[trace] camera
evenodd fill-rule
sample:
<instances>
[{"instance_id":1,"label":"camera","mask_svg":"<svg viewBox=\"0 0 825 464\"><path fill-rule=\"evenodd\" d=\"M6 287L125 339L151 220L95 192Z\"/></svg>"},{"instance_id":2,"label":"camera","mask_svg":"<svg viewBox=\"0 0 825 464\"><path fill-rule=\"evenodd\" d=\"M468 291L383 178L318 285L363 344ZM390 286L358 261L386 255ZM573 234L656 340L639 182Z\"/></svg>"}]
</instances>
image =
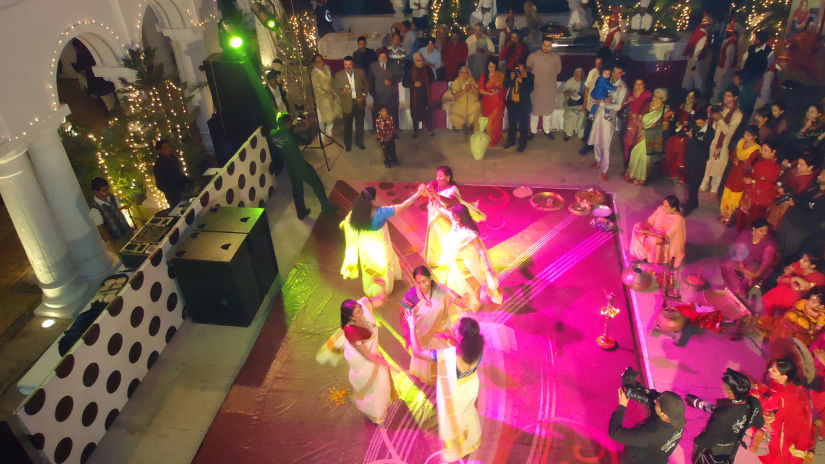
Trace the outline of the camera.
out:
<instances>
[{"instance_id":1,"label":"camera","mask_svg":"<svg viewBox=\"0 0 825 464\"><path fill-rule=\"evenodd\" d=\"M516 67L514 70L514 73L517 78L522 76L521 75L520 68Z\"/></svg>"},{"instance_id":2,"label":"camera","mask_svg":"<svg viewBox=\"0 0 825 464\"><path fill-rule=\"evenodd\" d=\"M647 407L652 408L653 406L653 401L660 396L660 392L644 387L638 380L640 373L631 367L627 367L621 375L621 382L627 397Z\"/></svg>"},{"instance_id":3,"label":"camera","mask_svg":"<svg viewBox=\"0 0 825 464\"><path fill-rule=\"evenodd\" d=\"M710 106L710 113L721 113L722 111L722 105L716 104Z\"/></svg>"},{"instance_id":4,"label":"camera","mask_svg":"<svg viewBox=\"0 0 825 464\"><path fill-rule=\"evenodd\" d=\"M685 403L691 407L708 413L712 412L715 407L713 403L703 400L695 395L691 394L687 394L685 397Z\"/></svg>"}]
</instances>

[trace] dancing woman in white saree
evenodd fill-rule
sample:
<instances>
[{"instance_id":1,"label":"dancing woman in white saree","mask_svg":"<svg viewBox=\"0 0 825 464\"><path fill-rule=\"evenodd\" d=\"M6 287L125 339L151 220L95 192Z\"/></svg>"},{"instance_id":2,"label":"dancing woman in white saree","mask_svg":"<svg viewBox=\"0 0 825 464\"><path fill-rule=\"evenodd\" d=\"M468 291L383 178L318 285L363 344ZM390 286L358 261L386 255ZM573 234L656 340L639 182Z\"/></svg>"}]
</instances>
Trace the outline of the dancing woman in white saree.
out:
<instances>
[{"instance_id":1,"label":"dancing woman in white saree","mask_svg":"<svg viewBox=\"0 0 825 464\"><path fill-rule=\"evenodd\" d=\"M338 226L345 232L346 244L345 258L340 272L345 279L356 279L360 271L364 291L367 296L376 296L383 289L388 295L392 293L395 278L402 278L398 258L392 246L388 229L386 225L388 219L413 204L423 191L423 187L401 204L387 207L377 207L372 203L376 196L376 188L368 187L354 200L352 210ZM375 283L376 278L383 280L383 287Z\"/></svg>"},{"instance_id":2,"label":"dancing woman in white saree","mask_svg":"<svg viewBox=\"0 0 825 464\"><path fill-rule=\"evenodd\" d=\"M424 257L428 267L434 267L439 264L439 260L443 252L443 245L451 227L449 209L459 203L468 207L473 218L476 222L484 221L487 217L474 205L466 202L462 199L458 188L453 179L453 172L449 166L438 166L435 179L428 183L426 193L429 199L427 210L428 214L427 228Z\"/></svg>"},{"instance_id":3,"label":"dancing woman in white saree","mask_svg":"<svg viewBox=\"0 0 825 464\"><path fill-rule=\"evenodd\" d=\"M392 386L389 371L390 366L380 353L378 341L377 326L372 310L373 306L381 306L386 295L382 292L376 298L363 297L357 301L350 299L344 301L341 306L341 324L344 336L344 356L349 365L349 380L353 388L352 401L359 410L373 422L379 424L384 422L388 408L392 401Z\"/></svg>"},{"instance_id":4,"label":"dancing woman in white saree","mask_svg":"<svg viewBox=\"0 0 825 464\"><path fill-rule=\"evenodd\" d=\"M496 304L502 304L502 295L500 291L498 278L490 260L488 252L480 237L478 226L473 220L467 207L462 204L458 204L450 209L452 228L445 238L442 255L440 259L440 265L436 273L437 278L453 291L467 299L467 307L476 313L480 308L483 297L482 290L484 288L488 300Z\"/></svg>"},{"instance_id":5,"label":"dancing woman in white saree","mask_svg":"<svg viewBox=\"0 0 825 464\"><path fill-rule=\"evenodd\" d=\"M481 439L481 423L475 404L478 397L479 383L476 371L481 361L484 343L477 321L467 317L462 318L454 331L454 346L437 350L423 350L415 333L416 315L410 310L406 310L405 317L411 334L412 354L416 357L437 362L438 373L436 386L437 394L437 408L439 436L443 446L442 462L450 462L458 460L479 448Z\"/></svg>"},{"instance_id":6,"label":"dancing woman in white saree","mask_svg":"<svg viewBox=\"0 0 825 464\"><path fill-rule=\"evenodd\" d=\"M403 328L407 349L411 344L411 337L404 319L404 313L408 310L412 311L416 319L416 336L421 346L425 349L442 349L450 346L448 340L452 325L452 321L457 318L460 312L455 310L454 305L461 307L465 305L464 301L447 287L432 280L431 274L428 268L424 266L419 266L413 270L413 278L415 285L410 289L402 300L401 328ZM434 386L436 379L436 364L431 360L412 357L410 363L410 373L422 380L425 384Z\"/></svg>"}]
</instances>

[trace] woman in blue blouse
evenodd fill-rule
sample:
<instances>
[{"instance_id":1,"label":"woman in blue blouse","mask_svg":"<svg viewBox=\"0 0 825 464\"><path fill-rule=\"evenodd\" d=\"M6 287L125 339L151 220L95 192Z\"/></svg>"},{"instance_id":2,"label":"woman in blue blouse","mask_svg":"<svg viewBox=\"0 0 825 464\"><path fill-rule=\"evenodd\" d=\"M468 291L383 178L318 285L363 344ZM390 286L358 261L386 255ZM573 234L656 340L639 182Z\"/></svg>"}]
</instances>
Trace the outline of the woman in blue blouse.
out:
<instances>
[{"instance_id":1,"label":"woman in blue blouse","mask_svg":"<svg viewBox=\"0 0 825 464\"><path fill-rule=\"evenodd\" d=\"M365 188L354 201L352 210L340 224L340 228L345 231L346 251L341 273L345 279L357 278L360 270L365 296L374 297L381 292L382 286L376 283L376 277L383 281L383 289L387 295L391 294L396 276L401 277L401 273L397 255L393 249L386 223L388 219L412 205L421 194L424 188L423 184L412 196L400 204L386 207L375 207L376 188L370 187Z\"/></svg>"}]
</instances>

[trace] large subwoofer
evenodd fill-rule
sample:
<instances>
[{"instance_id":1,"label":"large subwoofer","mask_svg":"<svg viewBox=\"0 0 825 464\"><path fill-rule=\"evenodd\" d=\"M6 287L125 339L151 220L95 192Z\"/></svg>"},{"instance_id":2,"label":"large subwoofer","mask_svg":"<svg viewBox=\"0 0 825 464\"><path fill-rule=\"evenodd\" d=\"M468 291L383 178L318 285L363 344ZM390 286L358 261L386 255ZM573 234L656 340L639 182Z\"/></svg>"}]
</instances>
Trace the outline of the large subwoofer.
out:
<instances>
[{"instance_id":1,"label":"large subwoofer","mask_svg":"<svg viewBox=\"0 0 825 464\"><path fill-rule=\"evenodd\" d=\"M235 233L203 232L196 230L185 237L175 252L173 259L173 269L185 302L187 311L194 322L238 326L248 326L254 317L262 300L255 278L249 252L246 246L247 235Z\"/></svg>"},{"instance_id":2,"label":"large subwoofer","mask_svg":"<svg viewBox=\"0 0 825 464\"><path fill-rule=\"evenodd\" d=\"M266 295L278 273L276 257L273 247L272 240L264 208L223 207L215 206L202 214L195 226L196 230L214 232L235 233L247 235L244 243L249 256L259 294L262 298Z\"/></svg>"}]
</instances>

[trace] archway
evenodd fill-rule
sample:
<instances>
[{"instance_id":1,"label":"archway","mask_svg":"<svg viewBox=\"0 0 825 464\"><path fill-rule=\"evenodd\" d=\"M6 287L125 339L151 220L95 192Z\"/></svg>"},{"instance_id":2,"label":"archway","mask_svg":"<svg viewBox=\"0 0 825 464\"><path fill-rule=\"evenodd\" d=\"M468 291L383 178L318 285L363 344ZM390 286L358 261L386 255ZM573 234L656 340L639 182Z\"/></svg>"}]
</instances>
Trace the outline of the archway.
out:
<instances>
[{"instance_id":1,"label":"archway","mask_svg":"<svg viewBox=\"0 0 825 464\"><path fill-rule=\"evenodd\" d=\"M175 54L170 39L161 32L163 28L168 27L168 21L160 19L166 16L162 13L158 14L156 10L164 11L150 3L145 11L141 29L142 41L144 49L149 49L151 48L155 50L154 62L155 66L163 66L163 76L170 76L178 74L178 67Z\"/></svg>"},{"instance_id":2,"label":"archway","mask_svg":"<svg viewBox=\"0 0 825 464\"><path fill-rule=\"evenodd\" d=\"M84 126L96 132L102 131L106 123L106 116L118 105L114 83L94 75L94 67L99 65L110 66L119 64L119 60L106 42L93 34L83 34L68 41L61 52L57 66L57 96L59 103L68 105L71 112L68 118L72 123Z\"/></svg>"}]
</instances>

